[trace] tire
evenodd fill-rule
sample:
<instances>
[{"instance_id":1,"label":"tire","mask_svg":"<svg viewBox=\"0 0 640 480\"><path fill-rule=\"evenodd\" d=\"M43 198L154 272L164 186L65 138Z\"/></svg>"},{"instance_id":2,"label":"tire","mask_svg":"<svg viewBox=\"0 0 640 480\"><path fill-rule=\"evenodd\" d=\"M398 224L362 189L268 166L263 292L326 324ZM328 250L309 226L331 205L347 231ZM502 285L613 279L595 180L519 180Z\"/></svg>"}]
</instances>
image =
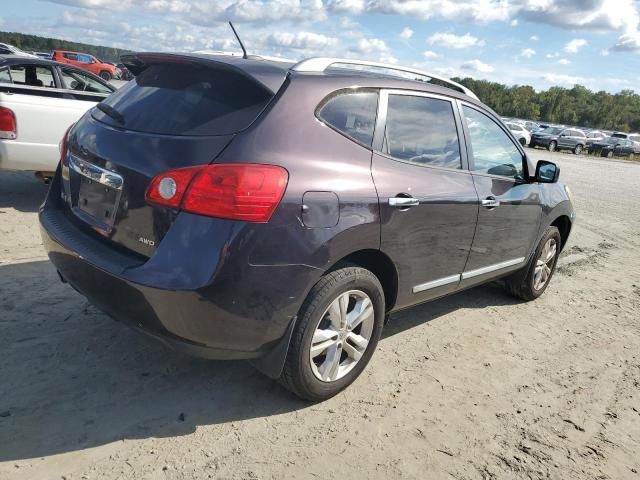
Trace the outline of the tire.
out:
<instances>
[{"instance_id":1,"label":"tire","mask_svg":"<svg viewBox=\"0 0 640 480\"><path fill-rule=\"evenodd\" d=\"M557 147L557 142L555 141L551 141L549 144L548 149L551 153L552 152L556 151Z\"/></svg>"},{"instance_id":2,"label":"tire","mask_svg":"<svg viewBox=\"0 0 640 480\"><path fill-rule=\"evenodd\" d=\"M545 231L534 253L526 266L519 271L508 277L504 281L506 290L512 295L523 300L528 301L535 300L543 294L550 282L556 267L559 254L562 246L562 242L559 230L555 227L549 226ZM545 276L544 283L540 285L537 280ZM542 277L537 276L537 267L541 267L540 273ZM553 248L553 255L551 255L551 248ZM538 262L543 261L542 266ZM544 253L544 261L542 258Z\"/></svg>"},{"instance_id":3,"label":"tire","mask_svg":"<svg viewBox=\"0 0 640 480\"><path fill-rule=\"evenodd\" d=\"M523 147L527 145L526 139L524 138L520 138L519 141L520 143Z\"/></svg>"},{"instance_id":4,"label":"tire","mask_svg":"<svg viewBox=\"0 0 640 480\"><path fill-rule=\"evenodd\" d=\"M108 82L109 81L113 78L110 72L106 71L101 71L99 75L102 79Z\"/></svg>"},{"instance_id":5,"label":"tire","mask_svg":"<svg viewBox=\"0 0 640 480\"><path fill-rule=\"evenodd\" d=\"M609 159L613 158L614 155L612 150L610 150L609 152L608 150L607 156L606 154L607 158L611 158Z\"/></svg>"},{"instance_id":6,"label":"tire","mask_svg":"<svg viewBox=\"0 0 640 480\"><path fill-rule=\"evenodd\" d=\"M629 156L629 160L634 160L635 156L634 152L633 154L632 152Z\"/></svg>"},{"instance_id":7,"label":"tire","mask_svg":"<svg viewBox=\"0 0 640 480\"><path fill-rule=\"evenodd\" d=\"M300 398L316 402L322 401L332 397L350 385L363 371L374 352L382 331L385 315L385 304L383 290L377 277L368 270L353 266L348 266L326 273L310 291L299 312L282 373L279 382ZM345 310L351 313L359 306L363 309L362 322L352 330L346 328L340 331L335 327L334 319L343 324L347 316L340 316L340 299L346 297L349 301ZM368 343L363 348L353 341L354 338L361 342L369 336ZM331 357L338 358L337 368L330 368L337 363L331 361ZM311 356L315 338L316 357ZM356 361L350 351L362 356ZM370 302L368 308L364 297L368 298ZM332 320L330 310L336 314ZM322 349L322 344L331 346ZM337 304L337 311L331 308ZM342 349L342 345L350 347Z\"/></svg>"},{"instance_id":8,"label":"tire","mask_svg":"<svg viewBox=\"0 0 640 480\"><path fill-rule=\"evenodd\" d=\"M575 155L579 155L581 154L583 150L583 146L581 144L577 144L579 145L576 145L573 151Z\"/></svg>"}]
</instances>

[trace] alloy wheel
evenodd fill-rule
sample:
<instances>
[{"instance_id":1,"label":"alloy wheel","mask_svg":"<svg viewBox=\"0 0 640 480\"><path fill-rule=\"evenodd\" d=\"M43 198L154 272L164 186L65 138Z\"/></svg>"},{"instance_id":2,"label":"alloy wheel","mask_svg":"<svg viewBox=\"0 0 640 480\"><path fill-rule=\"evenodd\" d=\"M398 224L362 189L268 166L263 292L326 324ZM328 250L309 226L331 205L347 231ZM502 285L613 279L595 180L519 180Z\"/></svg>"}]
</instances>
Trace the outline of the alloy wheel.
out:
<instances>
[{"instance_id":1,"label":"alloy wheel","mask_svg":"<svg viewBox=\"0 0 640 480\"><path fill-rule=\"evenodd\" d=\"M546 243L536 263L534 274L534 290L541 290L547 283L551 275L557 251L557 243L554 238L550 238Z\"/></svg>"},{"instance_id":2,"label":"alloy wheel","mask_svg":"<svg viewBox=\"0 0 640 480\"><path fill-rule=\"evenodd\" d=\"M369 295L359 290L352 290L341 294L331 302L321 317L313 336L309 354L311 368L315 376L320 380L326 382L332 382L344 377L355 367L365 353L373 332L374 322L374 307Z\"/></svg>"}]
</instances>

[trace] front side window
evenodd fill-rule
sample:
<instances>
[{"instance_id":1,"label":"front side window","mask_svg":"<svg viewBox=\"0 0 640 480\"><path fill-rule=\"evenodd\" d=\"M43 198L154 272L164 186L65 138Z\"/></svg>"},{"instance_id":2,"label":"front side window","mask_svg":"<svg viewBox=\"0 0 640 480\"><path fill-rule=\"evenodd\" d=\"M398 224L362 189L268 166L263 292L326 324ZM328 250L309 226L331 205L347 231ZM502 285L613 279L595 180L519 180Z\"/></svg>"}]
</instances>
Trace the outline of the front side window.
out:
<instances>
[{"instance_id":1,"label":"front side window","mask_svg":"<svg viewBox=\"0 0 640 480\"><path fill-rule=\"evenodd\" d=\"M435 166L458 169L462 168L459 142L452 103L447 100L419 96L401 95L389 94L387 116L383 148L383 152L397 159L421 165Z\"/></svg>"},{"instance_id":2,"label":"front side window","mask_svg":"<svg viewBox=\"0 0 640 480\"><path fill-rule=\"evenodd\" d=\"M78 60L78 56L76 54L72 53L63 53L63 57L69 60L76 61Z\"/></svg>"},{"instance_id":3,"label":"front side window","mask_svg":"<svg viewBox=\"0 0 640 480\"><path fill-rule=\"evenodd\" d=\"M483 173L514 178L523 176L523 155L503 130L491 118L475 109L464 105L463 109L470 135L471 145L473 153L473 171Z\"/></svg>"},{"instance_id":4,"label":"front side window","mask_svg":"<svg viewBox=\"0 0 640 480\"><path fill-rule=\"evenodd\" d=\"M113 90L94 78L81 72L74 70L62 68L61 73L63 82L66 89L88 92L95 93L103 93L110 94Z\"/></svg>"},{"instance_id":5,"label":"front side window","mask_svg":"<svg viewBox=\"0 0 640 480\"><path fill-rule=\"evenodd\" d=\"M361 91L359 92L350 92L340 93L327 101L319 109L317 115L320 120L336 129L348 137L370 148L372 143L377 111L378 101L378 96L377 92L369 91Z\"/></svg>"}]
</instances>

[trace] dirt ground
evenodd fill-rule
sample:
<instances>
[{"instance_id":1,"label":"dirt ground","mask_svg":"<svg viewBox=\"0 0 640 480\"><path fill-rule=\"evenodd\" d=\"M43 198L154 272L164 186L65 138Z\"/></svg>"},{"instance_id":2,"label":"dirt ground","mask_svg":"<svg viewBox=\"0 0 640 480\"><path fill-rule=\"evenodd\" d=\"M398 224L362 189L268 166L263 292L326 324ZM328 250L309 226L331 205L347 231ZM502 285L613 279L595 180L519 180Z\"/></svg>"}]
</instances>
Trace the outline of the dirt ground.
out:
<instances>
[{"instance_id":1,"label":"dirt ground","mask_svg":"<svg viewBox=\"0 0 640 480\"><path fill-rule=\"evenodd\" d=\"M283 478L560 479L640 479L640 193L640 164L582 158L564 154L552 155L562 168L561 178L573 188L579 218L547 294L533 303L518 302L490 284L394 316L369 367L354 385L330 401L314 405L301 402L244 363L209 362L182 356L107 318L66 285L60 283L41 246L35 211L46 189L28 174L0 173L0 479L175 479L182 478L279 479ZM548 152L534 151L533 158L549 158Z\"/></svg>"}]
</instances>

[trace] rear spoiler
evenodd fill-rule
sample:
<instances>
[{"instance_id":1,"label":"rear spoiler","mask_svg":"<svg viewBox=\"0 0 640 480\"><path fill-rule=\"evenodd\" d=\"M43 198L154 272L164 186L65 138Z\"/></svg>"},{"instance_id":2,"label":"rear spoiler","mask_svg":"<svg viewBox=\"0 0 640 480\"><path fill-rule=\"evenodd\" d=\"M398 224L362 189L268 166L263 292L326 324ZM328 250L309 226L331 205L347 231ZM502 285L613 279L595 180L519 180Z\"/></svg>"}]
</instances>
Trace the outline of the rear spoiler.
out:
<instances>
[{"instance_id":1,"label":"rear spoiler","mask_svg":"<svg viewBox=\"0 0 640 480\"><path fill-rule=\"evenodd\" d=\"M285 81L288 71L288 65L278 65L274 62L270 62L258 59L236 57L225 55L195 54L151 53L137 53L120 56L123 65L136 77L152 64L173 64L179 69L181 65L199 65L203 67L232 71L245 77L261 85L275 95Z\"/></svg>"}]
</instances>

